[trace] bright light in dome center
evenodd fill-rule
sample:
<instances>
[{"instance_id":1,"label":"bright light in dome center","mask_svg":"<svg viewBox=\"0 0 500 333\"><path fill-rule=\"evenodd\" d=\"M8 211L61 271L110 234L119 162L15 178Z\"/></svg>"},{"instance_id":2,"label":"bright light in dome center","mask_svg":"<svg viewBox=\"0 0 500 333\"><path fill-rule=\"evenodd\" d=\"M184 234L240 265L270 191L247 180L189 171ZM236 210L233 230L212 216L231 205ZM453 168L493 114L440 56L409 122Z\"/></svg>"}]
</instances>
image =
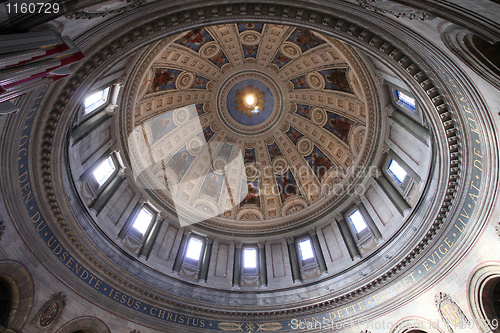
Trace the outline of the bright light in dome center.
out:
<instances>
[{"instance_id":1,"label":"bright light in dome center","mask_svg":"<svg viewBox=\"0 0 500 333\"><path fill-rule=\"evenodd\" d=\"M245 100L248 106L249 105L253 105L255 101L255 100L254 96L250 95L247 95Z\"/></svg>"}]
</instances>

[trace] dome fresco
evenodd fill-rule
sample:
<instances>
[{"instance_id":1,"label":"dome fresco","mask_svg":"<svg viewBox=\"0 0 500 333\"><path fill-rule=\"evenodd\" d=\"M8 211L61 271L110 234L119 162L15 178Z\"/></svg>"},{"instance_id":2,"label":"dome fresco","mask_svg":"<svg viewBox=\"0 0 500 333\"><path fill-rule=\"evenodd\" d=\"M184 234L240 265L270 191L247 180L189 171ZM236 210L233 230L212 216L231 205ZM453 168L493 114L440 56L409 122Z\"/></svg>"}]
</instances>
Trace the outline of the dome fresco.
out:
<instances>
[{"instance_id":1,"label":"dome fresco","mask_svg":"<svg viewBox=\"0 0 500 333\"><path fill-rule=\"evenodd\" d=\"M137 98L128 108L135 111L133 117L127 117L126 129L129 134L126 143L135 180L158 206L177 213L182 225L200 222L215 229L234 230L256 226L262 231L294 225L310 215L310 207L317 207L314 214L319 216L339 202L368 174L369 162L375 151L377 114L366 69L354 51L340 42L306 29L281 25L240 23L203 27L179 34L147 67L137 91Z\"/></svg>"}]
</instances>

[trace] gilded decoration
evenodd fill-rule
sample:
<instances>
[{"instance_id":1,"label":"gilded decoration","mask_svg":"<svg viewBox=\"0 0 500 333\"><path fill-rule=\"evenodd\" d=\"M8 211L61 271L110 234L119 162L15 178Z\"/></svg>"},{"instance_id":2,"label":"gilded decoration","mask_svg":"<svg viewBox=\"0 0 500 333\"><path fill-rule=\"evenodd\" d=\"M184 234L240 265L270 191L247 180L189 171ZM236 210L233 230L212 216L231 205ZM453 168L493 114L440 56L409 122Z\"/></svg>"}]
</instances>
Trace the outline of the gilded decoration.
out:
<instances>
[{"instance_id":1,"label":"gilded decoration","mask_svg":"<svg viewBox=\"0 0 500 333\"><path fill-rule=\"evenodd\" d=\"M55 325L58 321L62 314L63 309L66 305L66 295L62 292L57 292L59 293L52 294L51 298L43 304L33 318L31 323L36 326L40 329L48 333L52 332Z\"/></svg>"},{"instance_id":2,"label":"gilded decoration","mask_svg":"<svg viewBox=\"0 0 500 333\"><path fill-rule=\"evenodd\" d=\"M265 99L265 94L252 86L249 86L236 92L236 107L239 112L250 117L254 116L257 113L264 109Z\"/></svg>"},{"instance_id":3,"label":"gilded decoration","mask_svg":"<svg viewBox=\"0 0 500 333\"><path fill-rule=\"evenodd\" d=\"M463 312L459 306L453 300L449 294L443 293L441 292L435 295L435 304L442 319L446 324L449 333L453 333L454 329L459 329L470 323L468 319Z\"/></svg>"}]
</instances>

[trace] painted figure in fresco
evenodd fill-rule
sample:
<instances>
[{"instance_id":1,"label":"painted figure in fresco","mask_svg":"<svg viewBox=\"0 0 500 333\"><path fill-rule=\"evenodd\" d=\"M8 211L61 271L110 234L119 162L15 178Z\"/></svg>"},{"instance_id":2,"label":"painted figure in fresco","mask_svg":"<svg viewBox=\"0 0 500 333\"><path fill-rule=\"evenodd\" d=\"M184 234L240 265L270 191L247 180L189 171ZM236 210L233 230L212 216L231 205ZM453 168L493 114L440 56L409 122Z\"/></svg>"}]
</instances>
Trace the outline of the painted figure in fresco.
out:
<instances>
[{"instance_id":1,"label":"painted figure in fresco","mask_svg":"<svg viewBox=\"0 0 500 333\"><path fill-rule=\"evenodd\" d=\"M165 131L171 123L171 119L160 118L155 120L155 121L151 123L151 131L152 133L153 143L158 141L159 140L166 134Z\"/></svg>"},{"instance_id":2,"label":"painted figure in fresco","mask_svg":"<svg viewBox=\"0 0 500 333\"><path fill-rule=\"evenodd\" d=\"M327 82L330 82L336 86L340 89L346 91L350 91L350 87L346 77L346 73L344 72L333 72L329 75L326 75L326 78Z\"/></svg>"},{"instance_id":3,"label":"painted figure in fresco","mask_svg":"<svg viewBox=\"0 0 500 333\"><path fill-rule=\"evenodd\" d=\"M271 148L271 153L272 157L280 156L281 154L276 145L273 145L269 148Z\"/></svg>"},{"instance_id":4,"label":"painted figure in fresco","mask_svg":"<svg viewBox=\"0 0 500 333\"><path fill-rule=\"evenodd\" d=\"M212 60L218 67L221 67L226 61L225 57L223 55L221 51L220 53L213 57Z\"/></svg>"},{"instance_id":5,"label":"painted figure in fresco","mask_svg":"<svg viewBox=\"0 0 500 333\"><path fill-rule=\"evenodd\" d=\"M257 190L252 183L248 183L248 193L244 200L243 200L241 205L250 204L254 204L258 205L258 203Z\"/></svg>"},{"instance_id":6,"label":"painted figure in fresco","mask_svg":"<svg viewBox=\"0 0 500 333\"><path fill-rule=\"evenodd\" d=\"M204 186L202 193L212 197L215 197L217 193L218 189L218 180L216 175L212 175L211 177L208 177L204 185Z\"/></svg>"},{"instance_id":7,"label":"painted figure in fresco","mask_svg":"<svg viewBox=\"0 0 500 333\"><path fill-rule=\"evenodd\" d=\"M152 91L159 91L162 85L173 83L172 82L174 81L174 77L167 69L163 69L160 71L156 71L155 76L152 82Z\"/></svg>"},{"instance_id":8,"label":"painted figure in fresco","mask_svg":"<svg viewBox=\"0 0 500 333\"><path fill-rule=\"evenodd\" d=\"M255 160L255 158L253 154L250 150L247 150L245 153L245 163L253 163Z\"/></svg>"},{"instance_id":9,"label":"painted figure in fresco","mask_svg":"<svg viewBox=\"0 0 500 333\"><path fill-rule=\"evenodd\" d=\"M336 132L340 139L346 142L348 138L348 135L351 125L350 123L342 120L343 119L339 119L332 118L329 122L332 127Z\"/></svg>"},{"instance_id":10,"label":"painted figure in fresco","mask_svg":"<svg viewBox=\"0 0 500 333\"><path fill-rule=\"evenodd\" d=\"M210 139L211 137L211 132L208 126L203 132L205 140L207 143Z\"/></svg>"},{"instance_id":11,"label":"painted figure in fresco","mask_svg":"<svg viewBox=\"0 0 500 333\"><path fill-rule=\"evenodd\" d=\"M252 56L257 53L257 46L253 45L249 46L245 46L246 56L250 57L251 56Z\"/></svg>"},{"instance_id":12,"label":"painted figure in fresco","mask_svg":"<svg viewBox=\"0 0 500 333\"><path fill-rule=\"evenodd\" d=\"M331 166L331 162L325 157L324 156L320 156L316 153L312 153L312 158L314 166L314 172L319 176L317 177L322 178L326 171L328 171Z\"/></svg>"},{"instance_id":13,"label":"painted figure in fresco","mask_svg":"<svg viewBox=\"0 0 500 333\"><path fill-rule=\"evenodd\" d=\"M283 201L284 201L289 197L293 195L296 195L297 192L296 185L292 182L289 179L285 174L282 178L282 182L281 195Z\"/></svg>"},{"instance_id":14,"label":"painted figure in fresco","mask_svg":"<svg viewBox=\"0 0 500 333\"><path fill-rule=\"evenodd\" d=\"M229 157L230 155L231 149L232 147L228 145L224 145L224 146L219 155L220 156L225 157Z\"/></svg>"},{"instance_id":15,"label":"painted figure in fresco","mask_svg":"<svg viewBox=\"0 0 500 333\"><path fill-rule=\"evenodd\" d=\"M295 82L295 86L298 88L302 88L307 87L306 82L304 78L305 77L301 77L297 78Z\"/></svg>"},{"instance_id":16,"label":"painted figure in fresco","mask_svg":"<svg viewBox=\"0 0 500 333\"><path fill-rule=\"evenodd\" d=\"M177 175L177 176L181 175L184 169L187 165L188 160L188 156L187 152L182 152L179 157L179 155L178 154L169 160L169 164L171 168Z\"/></svg>"},{"instance_id":17,"label":"painted figure in fresco","mask_svg":"<svg viewBox=\"0 0 500 333\"><path fill-rule=\"evenodd\" d=\"M203 106L203 104L197 104L196 106L197 114L200 115L204 113Z\"/></svg>"},{"instance_id":18,"label":"painted figure in fresco","mask_svg":"<svg viewBox=\"0 0 500 333\"><path fill-rule=\"evenodd\" d=\"M199 29L195 29L189 32L180 39L179 38L179 43L183 44L188 43L197 44L201 44L205 41L202 33L202 29L200 27Z\"/></svg>"},{"instance_id":19,"label":"painted figure in fresco","mask_svg":"<svg viewBox=\"0 0 500 333\"><path fill-rule=\"evenodd\" d=\"M196 76L194 81L193 86L196 88L205 88L206 84L207 81L203 78L199 76Z\"/></svg>"},{"instance_id":20,"label":"painted figure in fresco","mask_svg":"<svg viewBox=\"0 0 500 333\"><path fill-rule=\"evenodd\" d=\"M301 106L298 110L298 112L306 116L309 116L310 111L308 106L307 108L303 106Z\"/></svg>"},{"instance_id":21,"label":"painted figure in fresco","mask_svg":"<svg viewBox=\"0 0 500 333\"><path fill-rule=\"evenodd\" d=\"M299 132L295 130L291 130L290 133L290 137L295 141L299 139L301 135L300 134Z\"/></svg>"},{"instance_id":22,"label":"painted figure in fresco","mask_svg":"<svg viewBox=\"0 0 500 333\"><path fill-rule=\"evenodd\" d=\"M280 53L281 54L278 54L276 58L276 62L280 67L290 61L290 59Z\"/></svg>"},{"instance_id":23,"label":"painted figure in fresco","mask_svg":"<svg viewBox=\"0 0 500 333\"><path fill-rule=\"evenodd\" d=\"M296 42L301 46L310 48L315 46L316 44L320 44L321 42L311 31L302 29L297 29L300 35L296 38Z\"/></svg>"}]
</instances>

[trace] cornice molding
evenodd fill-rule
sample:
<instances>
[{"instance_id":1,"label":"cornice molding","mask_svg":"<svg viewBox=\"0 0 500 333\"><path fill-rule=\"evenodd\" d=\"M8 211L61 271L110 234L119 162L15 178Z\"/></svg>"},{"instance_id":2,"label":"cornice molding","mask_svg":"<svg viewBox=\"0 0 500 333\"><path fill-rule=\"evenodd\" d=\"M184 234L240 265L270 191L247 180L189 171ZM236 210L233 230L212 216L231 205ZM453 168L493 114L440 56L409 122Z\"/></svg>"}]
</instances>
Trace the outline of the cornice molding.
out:
<instances>
[{"instance_id":1,"label":"cornice molding","mask_svg":"<svg viewBox=\"0 0 500 333\"><path fill-rule=\"evenodd\" d=\"M428 12L415 9L409 6L405 6L385 0L358 0L358 4L364 8L375 12L382 13L389 13L393 14L397 18L407 18L411 20L415 19L422 20L432 20L436 18L436 16Z\"/></svg>"}]
</instances>

